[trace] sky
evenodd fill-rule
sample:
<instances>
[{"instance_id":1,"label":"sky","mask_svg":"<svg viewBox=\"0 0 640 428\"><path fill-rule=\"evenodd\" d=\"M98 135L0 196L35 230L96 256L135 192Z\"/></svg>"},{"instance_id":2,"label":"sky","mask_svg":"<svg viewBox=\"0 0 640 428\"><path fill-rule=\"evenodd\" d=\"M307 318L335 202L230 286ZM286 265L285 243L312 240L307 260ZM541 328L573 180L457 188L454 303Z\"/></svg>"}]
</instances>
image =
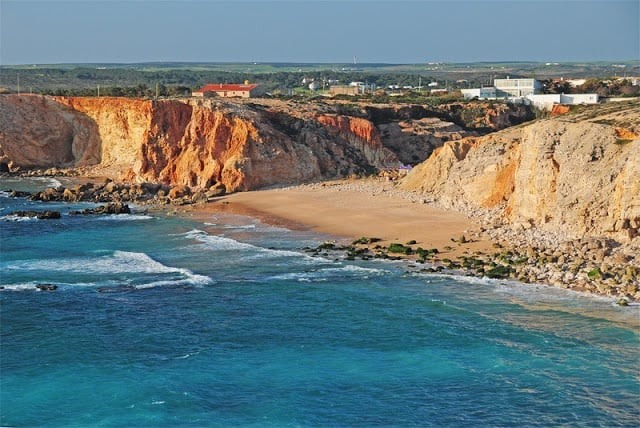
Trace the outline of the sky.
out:
<instances>
[{"instance_id":1,"label":"sky","mask_svg":"<svg viewBox=\"0 0 640 428\"><path fill-rule=\"evenodd\" d=\"M364 1L334 1L294 0L286 1L146 0L106 1L90 0L62 1L0 0L0 65L71 63L128 63L162 61L191 62L264 62L353 63L384 63L466 62L489 61L538 61L547 62L640 60L640 0L537 0Z\"/></svg>"}]
</instances>

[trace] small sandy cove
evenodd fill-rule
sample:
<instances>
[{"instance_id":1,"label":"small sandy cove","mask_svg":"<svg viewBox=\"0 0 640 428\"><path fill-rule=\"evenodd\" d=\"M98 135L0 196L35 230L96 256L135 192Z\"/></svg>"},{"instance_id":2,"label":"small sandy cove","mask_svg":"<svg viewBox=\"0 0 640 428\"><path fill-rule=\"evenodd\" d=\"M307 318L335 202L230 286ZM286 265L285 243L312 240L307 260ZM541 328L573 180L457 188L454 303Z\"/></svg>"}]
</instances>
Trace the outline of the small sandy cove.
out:
<instances>
[{"instance_id":1,"label":"small sandy cove","mask_svg":"<svg viewBox=\"0 0 640 428\"><path fill-rule=\"evenodd\" d=\"M414 239L415 245L426 249L437 248L449 256L455 256L476 251L492 251L492 242L485 240L477 240L471 243L461 244L451 239L459 240L462 235L470 239L480 227L462 213L443 210L421 202L420 195L396 190L392 184L379 179L368 179L318 183L285 188L243 192L228 195L207 206L201 214L214 211L248 215L271 224L281 225L294 229L306 229L351 240L363 237L374 237L383 239L382 245L396 242L405 244Z\"/></svg>"}]
</instances>

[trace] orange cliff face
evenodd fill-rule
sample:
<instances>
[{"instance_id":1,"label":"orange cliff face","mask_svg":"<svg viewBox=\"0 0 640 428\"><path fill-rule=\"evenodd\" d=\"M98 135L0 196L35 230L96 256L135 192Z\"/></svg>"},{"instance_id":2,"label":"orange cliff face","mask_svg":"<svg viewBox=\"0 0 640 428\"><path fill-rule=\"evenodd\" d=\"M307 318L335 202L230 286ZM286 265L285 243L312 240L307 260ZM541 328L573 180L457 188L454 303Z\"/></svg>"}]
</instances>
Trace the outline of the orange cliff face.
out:
<instances>
[{"instance_id":1,"label":"orange cliff face","mask_svg":"<svg viewBox=\"0 0 640 428\"><path fill-rule=\"evenodd\" d=\"M372 122L366 119L339 115L319 115L316 119L319 123L329 128L335 133L345 136L364 153L368 161L377 168L389 168L397 165L398 161L396 156L390 151L383 147L378 130Z\"/></svg>"},{"instance_id":2,"label":"orange cliff face","mask_svg":"<svg viewBox=\"0 0 640 428\"><path fill-rule=\"evenodd\" d=\"M354 129L331 132L315 120L315 116L293 118L288 111L271 112L239 103L192 99L155 101L124 98L52 97L21 95L2 95L0 99L0 162L23 168L99 166L122 179L161 182L169 184L184 184L194 187L206 187L217 182L223 183L229 191L254 189L271 185L295 183L312 180L343 177L350 174L368 172L398 159L382 146L372 124L360 119L353 119Z\"/></svg>"}]
</instances>

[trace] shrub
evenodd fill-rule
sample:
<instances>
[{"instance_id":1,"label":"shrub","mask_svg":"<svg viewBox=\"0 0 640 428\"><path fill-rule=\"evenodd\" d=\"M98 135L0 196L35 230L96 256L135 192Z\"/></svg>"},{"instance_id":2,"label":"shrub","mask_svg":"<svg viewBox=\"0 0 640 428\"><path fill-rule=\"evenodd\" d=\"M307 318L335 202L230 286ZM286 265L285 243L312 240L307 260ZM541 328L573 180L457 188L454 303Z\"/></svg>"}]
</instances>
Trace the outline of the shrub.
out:
<instances>
[{"instance_id":1,"label":"shrub","mask_svg":"<svg viewBox=\"0 0 640 428\"><path fill-rule=\"evenodd\" d=\"M500 279L507 278L513 269L509 266L498 265L486 271L485 274L488 278L496 279Z\"/></svg>"},{"instance_id":2,"label":"shrub","mask_svg":"<svg viewBox=\"0 0 640 428\"><path fill-rule=\"evenodd\" d=\"M412 248L399 243L393 243L389 245L388 250L389 252L394 253L398 253L408 255L412 253Z\"/></svg>"}]
</instances>

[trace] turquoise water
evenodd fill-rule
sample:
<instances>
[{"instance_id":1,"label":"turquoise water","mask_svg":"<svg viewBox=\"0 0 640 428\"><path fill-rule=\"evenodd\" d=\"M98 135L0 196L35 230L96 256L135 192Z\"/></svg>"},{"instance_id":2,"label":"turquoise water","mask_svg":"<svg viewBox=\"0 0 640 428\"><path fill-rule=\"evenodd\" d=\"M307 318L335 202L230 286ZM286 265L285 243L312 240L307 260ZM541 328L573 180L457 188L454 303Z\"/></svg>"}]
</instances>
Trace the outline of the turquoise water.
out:
<instances>
[{"instance_id":1,"label":"turquoise water","mask_svg":"<svg viewBox=\"0 0 640 428\"><path fill-rule=\"evenodd\" d=\"M8 215L12 210L53 208L66 212L87 205L33 202L0 197L1 256L0 329L0 425L5 426L598 426L637 426L640 420L640 326L638 307L616 308L610 299L590 297L548 287L429 275L407 274L403 263L337 261L307 256L300 248L320 244L327 237L272 227L250 218L215 213L203 220L139 213L127 216L83 217L64 216L61 220L17 220ZM38 282L59 285L55 292L34 291ZM5 181L0 188L26 186Z\"/></svg>"}]
</instances>

